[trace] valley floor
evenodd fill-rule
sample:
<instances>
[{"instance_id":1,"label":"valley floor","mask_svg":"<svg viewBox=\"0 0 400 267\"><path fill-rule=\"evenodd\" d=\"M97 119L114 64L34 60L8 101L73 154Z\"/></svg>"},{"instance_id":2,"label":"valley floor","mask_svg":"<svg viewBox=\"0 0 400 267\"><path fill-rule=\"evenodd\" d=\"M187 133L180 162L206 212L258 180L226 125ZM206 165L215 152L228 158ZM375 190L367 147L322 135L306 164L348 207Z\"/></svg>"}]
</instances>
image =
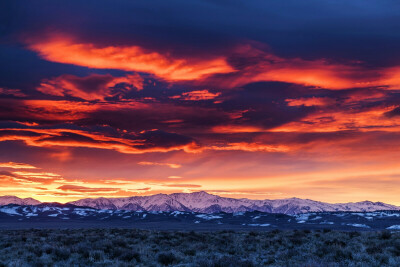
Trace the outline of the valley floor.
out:
<instances>
[{"instance_id":1,"label":"valley floor","mask_svg":"<svg viewBox=\"0 0 400 267\"><path fill-rule=\"evenodd\" d=\"M400 232L343 232L327 230L253 231L220 231L216 232L172 231L159 231L128 229L45 229L37 230L0 230L0 266L183 266L244 266L248 267L253 266L400 266Z\"/></svg>"}]
</instances>

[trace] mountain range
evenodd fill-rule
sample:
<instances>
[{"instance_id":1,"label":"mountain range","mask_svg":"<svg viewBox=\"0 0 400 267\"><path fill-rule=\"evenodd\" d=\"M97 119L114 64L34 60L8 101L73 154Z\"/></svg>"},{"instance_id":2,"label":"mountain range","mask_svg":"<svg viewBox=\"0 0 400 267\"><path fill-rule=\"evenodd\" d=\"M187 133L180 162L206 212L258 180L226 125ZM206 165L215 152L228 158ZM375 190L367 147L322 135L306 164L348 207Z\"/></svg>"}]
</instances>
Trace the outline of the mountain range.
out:
<instances>
[{"instance_id":1,"label":"mountain range","mask_svg":"<svg viewBox=\"0 0 400 267\"><path fill-rule=\"evenodd\" d=\"M239 199L222 197L217 195L210 194L203 191L191 193L159 194L148 196L138 196L119 198L91 198L83 199L67 203L77 206L108 210L149 211L160 211L169 212L176 211L205 213L209 214L223 212L228 213L247 212L256 211L270 213L295 214L314 212L335 212L340 211L363 212L371 212L381 210L392 210L399 211L400 207L380 202L363 201L361 202L339 203L334 204L305 199L294 198L270 200L254 200L243 198ZM21 205L37 205L41 202L31 198L23 199L13 196L4 196L0 198L0 205L14 204Z\"/></svg>"}]
</instances>

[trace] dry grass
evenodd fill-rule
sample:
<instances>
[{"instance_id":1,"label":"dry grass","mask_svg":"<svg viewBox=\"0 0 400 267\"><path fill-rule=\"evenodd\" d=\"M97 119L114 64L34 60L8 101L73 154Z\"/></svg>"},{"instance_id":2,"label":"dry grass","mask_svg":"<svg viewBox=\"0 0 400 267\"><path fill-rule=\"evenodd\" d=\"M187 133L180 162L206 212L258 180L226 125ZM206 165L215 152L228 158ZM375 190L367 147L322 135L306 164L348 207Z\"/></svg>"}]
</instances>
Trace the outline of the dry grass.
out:
<instances>
[{"instance_id":1,"label":"dry grass","mask_svg":"<svg viewBox=\"0 0 400 267\"><path fill-rule=\"evenodd\" d=\"M211 232L148 231L144 230L108 229L85 229L83 230L24 230L0 231L0 266L165 266L169 265L174 266L294 266L400 266L400 234L385 232L348 232L324 231L280 231L258 232L235 232L231 231Z\"/></svg>"}]
</instances>

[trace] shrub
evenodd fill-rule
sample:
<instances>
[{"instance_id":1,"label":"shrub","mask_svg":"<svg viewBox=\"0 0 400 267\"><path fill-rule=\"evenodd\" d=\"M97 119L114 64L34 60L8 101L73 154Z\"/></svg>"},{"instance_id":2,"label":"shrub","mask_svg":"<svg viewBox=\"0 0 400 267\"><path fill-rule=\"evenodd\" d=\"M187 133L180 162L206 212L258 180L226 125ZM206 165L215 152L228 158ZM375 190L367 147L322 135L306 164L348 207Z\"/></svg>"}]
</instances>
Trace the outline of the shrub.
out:
<instances>
[{"instance_id":1,"label":"shrub","mask_svg":"<svg viewBox=\"0 0 400 267\"><path fill-rule=\"evenodd\" d=\"M121 239L117 239L113 241L113 245L119 247L126 248L128 244L127 244L126 240Z\"/></svg>"},{"instance_id":2,"label":"shrub","mask_svg":"<svg viewBox=\"0 0 400 267\"><path fill-rule=\"evenodd\" d=\"M158 256L157 260L160 264L165 265L170 265L177 262L177 260L176 256L172 253L171 252L169 253L160 253Z\"/></svg>"},{"instance_id":3,"label":"shrub","mask_svg":"<svg viewBox=\"0 0 400 267\"><path fill-rule=\"evenodd\" d=\"M121 248L115 247L117 248L112 248L109 252L109 257L111 257L113 259L119 258L123 253L124 252Z\"/></svg>"},{"instance_id":4,"label":"shrub","mask_svg":"<svg viewBox=\"0 0 400 267\"><path fill-rule=\"evenodd\" d=\"M294 245L298 245L302 244L305 240L304 240L300 237L292 237L294 238L290 238L290 242Z\"/></svg>"},{"instance_id":5,"label":"shrub","mask_svg":"<svg viewBox=\"0 0 400 267\"><path fill-rule=\"evenodd\" d=\"M90 257L93 261L98 262L104 259L104 253L101 251L94 251L90 253Z\"/></svg>"},{"instance_id":6,"label":"shrub","mask_svg":"<svg viewBox=\"0 0 400 267\"><path fill-rule=\"evenodd\" d=\"M347 244L343 241L339 240L335 238L336 239L331 240L328 240L324 242L326 244L324 245L330 246L334 246L345 247L346 245Z\"/></svg>"},{"instance_id":7,"label":"shrub","mask_svg":"<svg viewBox=\"0 0 400 267\"><path fill-rule=\"evenodd\" d=\"M70 255L70 251L68 249L64 248L56 248L53 250L54 258L57 261L64 261L68 259Z\"/></svg>"},{"instance_id":8,"label":"shrub","mask_svg":"<svg viewBox=\"0 0 400 267\"><path fill-rule=\"evenodd\" d=\"M192 249L188 249L184 251L184 254L188 256L195 256L196 254L196 250Z\"/></svg>"},{"instance_id":9,"label":"shrub","mask_svg":"<svg viewBox=\"0 0 400 267\"><path fill-rule=\"evenodd\" d=\"M378 246L371 246L367 248L366 247L366 252L369 254L373 254L382 253L382 248Z\"/></svg>"},{"instance_id":10,"label":"shrub","mask_svg":"<svg viewBox=\"0 0 400 267\"><path fill-rule=\"evenodd\" d=\"M350 238L359 237L361 235L360 232L354 231L349 232L348 234Z\"/></svg>"},{"instance_id":11,"label":"shrub","mask_svg":"<svg viewBox=\"0 0 400 267\"><path fill-rule=\"evenodd\" d=\"M0 266L119 266L132 266L136 265L147 266L197 266L201 267L236 266L242 267L271 265L276 266L308 266L312 267L327 266L400 266L400 232L391 232L389 238L386 232L362 232L316 231L301 230L293 231L289 230L268 232L258 231L185 232L129 230L85 229L83 230L62 230L4 231L0 230L0 262ZM26 238L26 243L22 243L22 237ZM147 236L143 242L141 236ZM168 251L172 246L174 251Z\"/></svg>"},{"instance_id":12,"label":"shrub","mask_svg":"<svg viewBox=\"0 0 400 267\"><path fill-rule=\"evenodd\" d=\"M216 267L252 267L255 265L250 261L246 260L242 260L238 257L234 256L235 257L224 256L214 262L211 266Z\"/></svg>"},{"instance_id":13,"label":"shrub","mask_svg":"<svg viewBox=\"0 0 400 267\"><path fill-rule=\"evenodd\" d=\"M380 234L380 239L387 240L391 238L392 236L391 232L389 231L382 231Z\"/></svg>"},{"instance_id":14,"label":"shrub","mask_svg":"<svg viewBox=\"0 0 400 267\"><path fill-rule=\"evenodd\" d=\"M135 252L128 251L123 253L122 254L120 257L121 260L128 262L130 262L135 259L137 263L141 262L141 258L139 253Z\"/></svg>"},{"instance_id":15,"label":"shrub","mask_svg":"<svg viewBox=\"0 0 400 267\"><path fill-rule=\"evenodd\" d=\"M353 257L351 251L339 249L340 250L336 250L335 253L334 257L335 261L341 262L341 261L345 260L349 260L353 259Z\"/></svg>"}]
</instances>

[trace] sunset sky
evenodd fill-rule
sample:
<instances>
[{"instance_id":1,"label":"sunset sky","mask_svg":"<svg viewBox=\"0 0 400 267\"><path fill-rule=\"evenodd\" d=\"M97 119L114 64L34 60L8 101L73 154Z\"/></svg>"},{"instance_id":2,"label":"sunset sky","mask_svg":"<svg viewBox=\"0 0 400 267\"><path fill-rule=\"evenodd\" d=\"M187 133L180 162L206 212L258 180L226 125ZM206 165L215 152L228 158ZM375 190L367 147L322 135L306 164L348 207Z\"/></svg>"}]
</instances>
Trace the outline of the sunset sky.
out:
<instances>
[{"instance_id":1,"label":"sunset sky","mask_svg":"<svg viewBox=\"0 0 400 267\"><path fill-rule=\"evenodd\" d=\"M65 202L86 197L118 197L164 193L205 191L227 197L261 199L298 197L330 202L343 202L369 200L400 205L400 17L398 13L400 2L387 0L291 0L283 1L247 0L151 0L23 1L5 0L0 5L0 195L13 195L47 201Z\"/></svg>"}]
</instances>

